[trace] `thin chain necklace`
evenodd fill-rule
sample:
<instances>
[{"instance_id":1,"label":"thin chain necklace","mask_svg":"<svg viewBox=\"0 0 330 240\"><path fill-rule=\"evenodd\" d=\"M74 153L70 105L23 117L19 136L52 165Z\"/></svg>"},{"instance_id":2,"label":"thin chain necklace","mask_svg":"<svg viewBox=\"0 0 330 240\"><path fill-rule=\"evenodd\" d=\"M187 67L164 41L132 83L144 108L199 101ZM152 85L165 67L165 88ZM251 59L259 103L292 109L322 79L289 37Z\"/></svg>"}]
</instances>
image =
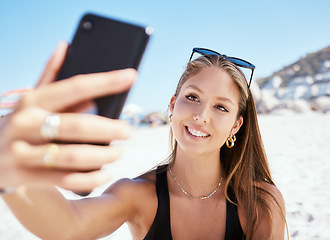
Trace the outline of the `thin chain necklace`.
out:
<instances>
[{"instance_id":1,"label":"thin chain necklace","mask_svg":"<svg viewBox=\"0 0 330 240\"><path fill-rule=\"evenodd\" d=\"M188 196L195 199L201 199L201 200L210 198L211 196L215 194L221 185L222 181L222 177L220 180L220 181L214 191L209 194L210 195L204 196L195 196L187 192L181 185L173 173L171 169L171 166L169 166L169 171L171 175L183 193Z\"/></svg>"}]
</instances>

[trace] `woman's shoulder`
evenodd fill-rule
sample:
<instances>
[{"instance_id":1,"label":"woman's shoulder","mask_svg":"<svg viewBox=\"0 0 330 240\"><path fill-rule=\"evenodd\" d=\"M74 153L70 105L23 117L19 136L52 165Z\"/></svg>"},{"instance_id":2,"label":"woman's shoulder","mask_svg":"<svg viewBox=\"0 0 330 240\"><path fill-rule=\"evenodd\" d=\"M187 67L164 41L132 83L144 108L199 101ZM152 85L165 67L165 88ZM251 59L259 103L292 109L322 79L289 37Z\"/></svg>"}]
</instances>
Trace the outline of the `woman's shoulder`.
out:
<instances>
[{"instance_id":1,"label":"woman's shoulder","mask_svg":"<svg viewBox=\"0 0 330 240\"><path fill-rule=\"evenodd\" d=\"M103 194L105 195L110 194L114 196L115 196L126 199L138 200L140 196L146 196L155 194L156 175L156 171L153 170L134 178L123 178L116 181L107 188Z\"/></svg>"},{"instance_id":2,"label":"woman's shoulder","mask_svg":"<svg viewBox=\"0 0 330 240\"><path fill-rule=\"evenodd\" d=\"M266 193L262 195L268 195L268 196L267 200L271 203L275 201L276 203L284 207L284 200L281 192L276 185L264 181L262 182L255 182L255 186L262 190L260 191Z\"/></svg>"},{"instance_id":3,"label":"woman's shoulder","mask_svg":"<svg viewBox=\"0 0 330 240\"><path fill-rule=\"evenodd\" d=\"M109 198L113 198L117 199L117 202L121 202L130 213L128 215L127 222L131 228L138 232L146 227L151 225L156 213L158 204L156 190L156 171L150 171L137 177L132 179L128 178L124 178L117 181L108 188L104 194L112 197Z\"/></svg>"},{"instance_id":4,"label":"woman's shoulder","mask_svg":"<svg viewBox=\"0 0 330 240\"><path fill-rule=\"evenodd\" d=\"M118 180L111 185L103 194L104 197L110 199L120 202L125 205L133 208L137 212L144 212L146 207L153 209L157 206L156 180L157 173L166 171L166 165L164 165L159 167L142 174L135 178L123 178Z\"/></svg>"},{"instance_id":5,"label":"woman's shoulder","mask_svg":"<svg viewBox=\"0 0 330 240\"><path fill-rule=\"evenodd\" d=\"M263 210L261 213L261 217L260 224L256 230L256 240L259 235L261 240L265 236L269 236L272 230L274 239L284 239L285 226L286 222L285 217L285 204L284 199L281 192L274 184L266 182L258 182L254 185L258 187L263 198L267 202L271 214L272 222L272 228L269 224L269 221L263 221L267 219L263 214Z\"/></svg>"}]
</instances>

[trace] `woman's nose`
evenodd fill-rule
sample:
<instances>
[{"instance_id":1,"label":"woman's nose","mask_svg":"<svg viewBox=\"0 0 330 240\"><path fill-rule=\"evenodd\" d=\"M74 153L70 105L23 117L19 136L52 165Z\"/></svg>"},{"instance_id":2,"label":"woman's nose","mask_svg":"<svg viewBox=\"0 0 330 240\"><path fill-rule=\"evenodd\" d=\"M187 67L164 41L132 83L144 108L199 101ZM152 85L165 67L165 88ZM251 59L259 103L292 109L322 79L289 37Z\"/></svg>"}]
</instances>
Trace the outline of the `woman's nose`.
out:
<instances>
[{"instance_id":1,"label":"woman's nose","mask_svg":"<svg viewBox=\"0 0 330 240\"><path fill-rule=\"evenodd\" d=\"M206 108L200 108L199 110L195 112L193 116L193 120L198 122L207 123L209 122L209 114Z\"/></svg>"}]
</instances>

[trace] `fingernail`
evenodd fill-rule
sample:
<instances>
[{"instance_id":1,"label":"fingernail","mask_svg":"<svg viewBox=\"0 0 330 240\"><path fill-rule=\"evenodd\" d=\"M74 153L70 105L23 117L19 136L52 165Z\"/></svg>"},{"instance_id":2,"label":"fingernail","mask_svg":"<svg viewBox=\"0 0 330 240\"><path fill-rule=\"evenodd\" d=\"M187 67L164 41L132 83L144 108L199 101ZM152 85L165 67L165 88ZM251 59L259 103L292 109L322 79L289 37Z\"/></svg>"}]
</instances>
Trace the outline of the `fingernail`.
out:
<instances>
[{"instance_id":1,"label":"fingernail","mask_svg":"<svg viewBox=\"0 0 330 240\"><path fill-rule=\"evenodd\" d=\"M130 68L122 70L122 74L123 74L122 76L127 79L131 80L131 82L134 82L137 78L137 72L136 70L132 68Z\"/></svg>"},{"instance_id":2,"label":"fingernail","mask_svg":"<svg viewBox=\"0 0 330 240\"><path fill-rule=\"evenodd\" d=\"M67 47L67 43L65 41L61 41L57 44L56 49L56 51L60 51L58 50L63 49Z\"/></svg>"}]
</instances>

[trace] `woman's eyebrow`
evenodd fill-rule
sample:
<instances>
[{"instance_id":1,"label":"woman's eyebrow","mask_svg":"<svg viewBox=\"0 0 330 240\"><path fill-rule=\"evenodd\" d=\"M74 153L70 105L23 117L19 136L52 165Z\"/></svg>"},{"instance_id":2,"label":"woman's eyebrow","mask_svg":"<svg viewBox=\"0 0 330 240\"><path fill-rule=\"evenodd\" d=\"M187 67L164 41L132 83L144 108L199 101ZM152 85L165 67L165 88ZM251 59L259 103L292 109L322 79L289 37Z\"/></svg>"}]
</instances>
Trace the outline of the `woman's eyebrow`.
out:
<instances>
[{"instance_id":1,"label":"woman's eyebrow","mask_svg":"<svg viewBox=\"0 0 330 240\"><path fill-rule=\"evenodd\" d=\"M220 101L224 101L230 103L230 104L235 105L232 100L226 97L219 97L221 96L215 98ZM185 88L190 88L194 89L199 92L203 94L204 93L201 89L194 85L189 85Z\"/></svg>"},{"instance_id":2,"label":"woman's eyebrow","mask_svg":"<svg viewBox=\"0 0 330 240\"><path fill-rule=\"evenodd\" d=\"M217 100L222 101L228 102L229 103L233 105L235 105L232 101L231 99L224 97L217 97Z\"/></svg>"},{"instance_id":3,"label":"woman's eyebrow","mask_svg":"<svg viewBox=\"0 0 330 240\"><path fill-rule=\"evenodd\" d=\"M194 85L189 85L185 88L192 88L200 92L200 93L204 93L203 92L201 89Z\"/></svg>"}]
</instances>

